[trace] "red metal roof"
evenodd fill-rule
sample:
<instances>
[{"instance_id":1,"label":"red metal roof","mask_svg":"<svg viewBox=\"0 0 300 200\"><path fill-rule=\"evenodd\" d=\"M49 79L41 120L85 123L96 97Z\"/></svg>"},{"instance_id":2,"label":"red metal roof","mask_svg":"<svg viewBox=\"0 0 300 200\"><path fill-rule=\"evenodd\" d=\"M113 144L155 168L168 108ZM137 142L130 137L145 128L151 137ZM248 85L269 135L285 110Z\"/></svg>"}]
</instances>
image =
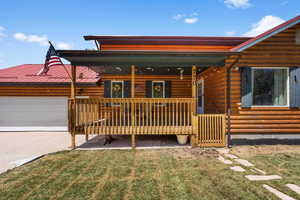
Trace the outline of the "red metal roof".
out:
<instances>
[{"instance_id":1,"label":"red metal roof","mask_svg":"<svg viewBox=\"0 0 300 200\"><path fill-rule=\"evenodd\" d=\"M44 64L25 64L3 69L0 69L0 83L57 83L67 83L71 81L66 71L63 66L57 66L51 67L47 74L48 75L35 75L40 71ZM87 67L81 66L76 66L77 71L77 83L97 83L100 79L98 73ZM65 65L65 66L71 76L71 65Z\"/></svg>"},{"instance_id":2,"label":"red metal roof","mask_svg":"<svg viewBox=\"0 0 300 200\"><path fill-rule=\"evenodd\" d=\"M298 16L291 19L269 30L247 41L231 49L231 51L242 51L256 44L261 41L266 39L280 32L285 30L298 23L300 23L300 15L298 15Z\"/></svg>"}]
</instances>

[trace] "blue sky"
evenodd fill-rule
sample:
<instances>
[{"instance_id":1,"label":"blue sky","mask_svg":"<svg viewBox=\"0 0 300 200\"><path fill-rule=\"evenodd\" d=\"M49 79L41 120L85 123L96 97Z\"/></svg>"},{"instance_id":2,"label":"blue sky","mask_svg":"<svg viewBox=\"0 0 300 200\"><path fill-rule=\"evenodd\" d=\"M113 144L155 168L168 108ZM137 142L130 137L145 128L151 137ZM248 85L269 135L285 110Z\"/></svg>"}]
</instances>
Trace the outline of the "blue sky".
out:
<instances>
[{"instance_id":1,"label":"blue sky","mask_svg":"<svg viewBox=\"0 0 300 200\"><path fill-rule=\"evenodd\" d=\"M83 40L82 35L171 35L204 36L254 36L282 22L300 14L300 0L54 0L50 1L36 0L12 0L1 2L0 11L0 69L20 64L43 63L47 49L47 40L53 41L57 49L78 49L93 48L94 44Z\"/></svg>"}]
</instances>

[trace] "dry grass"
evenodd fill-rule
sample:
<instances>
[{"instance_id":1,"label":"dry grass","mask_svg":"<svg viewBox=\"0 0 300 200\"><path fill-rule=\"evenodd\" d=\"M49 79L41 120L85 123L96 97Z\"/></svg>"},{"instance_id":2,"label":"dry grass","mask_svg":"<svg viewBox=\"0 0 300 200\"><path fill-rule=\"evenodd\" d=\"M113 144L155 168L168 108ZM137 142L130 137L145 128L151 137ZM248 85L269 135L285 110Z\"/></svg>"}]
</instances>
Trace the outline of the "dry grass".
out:
<instances>
[{"instance_id":1,"label":"dry grass","mask_svg":"<svg viewBox=\"0 0 300 200\"><path fill-rule=\"evenodd\" d=\"M227 166L216 160L217 153L213 150L203 150L199 149L144 150L132 151L120 151L116 150L102 151L77 151L63 152L49 155L39 160L29 164L0 175L0 199L110 199L114 200L123 199L133 200L146 199L180 199L178 200L188 199L277 199L261 188L261 184L253 183L245 179L242 173L236 173L229 170ZM238 153L238 148L233 150Z\"/></svg>"}]
</instances>

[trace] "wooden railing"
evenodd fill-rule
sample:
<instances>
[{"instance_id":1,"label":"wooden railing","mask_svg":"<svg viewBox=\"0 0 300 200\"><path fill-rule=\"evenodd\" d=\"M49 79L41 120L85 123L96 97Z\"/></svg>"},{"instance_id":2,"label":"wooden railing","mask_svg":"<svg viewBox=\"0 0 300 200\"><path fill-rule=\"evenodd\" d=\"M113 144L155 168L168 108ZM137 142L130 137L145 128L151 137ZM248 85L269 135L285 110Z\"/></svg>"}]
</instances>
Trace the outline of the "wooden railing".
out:
<instances>
[{"instance_id":1,"label":"wooden railing","mask_svg":"<svg viewBox=\"0 0 300 200\"><path fill-rule=\"evenodd\" d=\"M86 99L69 99L69 129L74 131L77 134L125 135L157 134L161 135L170 134L193 134L192 121L192 116L194 108L194 102L192 98L111 98L90 98Z\"/></svg>"},{"instance_id":2,"label":"wooden railing","mask_svg":"<svg viewBox=\"0 0 300 200\"><path fill-rule=\"evenodd\" d=\"M225 114L201 114L193 116L194 124L193 122L194 127L194 131L196 134L196 139L199 146L204 147L221 147L226 146L226 123L225 118L226 118Z\"/></svg>"}]
</instances>

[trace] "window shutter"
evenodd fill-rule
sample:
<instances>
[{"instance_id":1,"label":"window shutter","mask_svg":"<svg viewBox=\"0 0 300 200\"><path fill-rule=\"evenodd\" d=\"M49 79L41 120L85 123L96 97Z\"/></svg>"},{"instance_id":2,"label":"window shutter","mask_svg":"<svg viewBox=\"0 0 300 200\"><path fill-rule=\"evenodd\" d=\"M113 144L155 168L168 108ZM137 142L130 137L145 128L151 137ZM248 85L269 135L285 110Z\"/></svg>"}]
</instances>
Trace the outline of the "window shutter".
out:
<instances>
[{"instance_id":1,"label":"window shutter","mask_svg":"<svg viewBox=\"0 0 300 200\"><path fill-rule=\"evenodd\" d=\"M172 90L171 85L171 81L170 80L166 80L165 83L165 98L171 98L171 88Z\"/></svg>"},{"instance_id":2,"label":"window shutter","mask_svg":"<svg viewBox=\"0 0 300 200\"><path fill-rule=\"evenodd\" d=\"M105 80L104 83L104 98L111 98L111 81L109 80Z\"/></svg>"},{"instance_id":3,"label":"window shutter","mask_svg":"<svg viewBox=\"0 0 300 200\"><path fill-rule=\"evenodd\" d=\"M289 75L290 85L290 107L300 107L300 68L298 67L293 67L289 69L290 73L290 77Z\"/></svg>"},{"instance_id":4,"label":"window shutter","mask_svg":"<svg viewBox=\"0 0 300 200\"><path fill-rule=\"evenodd\" d=\"M130 98L131 96L131 81L129 80L125 80L124 83L124 98Z\"/></svg>"},{"instance_id":5,"label":"window shutter","mask_svg":"<svg viewBox=\"0 0 300 200\"><path fill-rule=\"evenodd\" d=\"M242 67L241 70L241 104L243 108L251 107L252 105L252 71L250 67Z\"/></svg>"},{"instance_id":6,"label":"window shutter","mask_svg":"<svg viewBox=\"0 0 300 200\"><path fill-rule=\"evenodd\" d=\"M145 96L148 98L152 98L152 81L148 80L145 82L146 86L146 91Z\"/></svg>"}]
</instances>

